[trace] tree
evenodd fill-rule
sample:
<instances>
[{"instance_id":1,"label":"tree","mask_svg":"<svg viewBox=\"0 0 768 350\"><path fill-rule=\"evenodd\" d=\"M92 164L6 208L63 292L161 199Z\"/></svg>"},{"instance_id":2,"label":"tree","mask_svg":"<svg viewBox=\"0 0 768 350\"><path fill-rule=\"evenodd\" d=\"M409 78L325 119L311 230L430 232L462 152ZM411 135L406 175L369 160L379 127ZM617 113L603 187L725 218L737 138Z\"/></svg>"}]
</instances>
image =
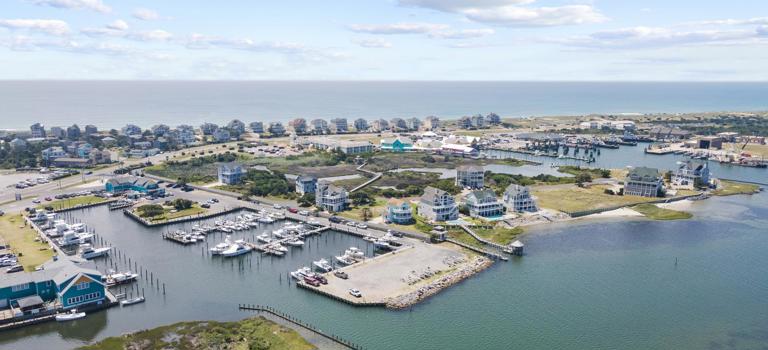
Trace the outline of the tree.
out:
<instances>
[{"instance_id":1,"label":"tree","mask_svg":"<svg viewBox=\"0 0 768 350\"><path fill-rule=\"evenodd\" d=\"M193 204L193 202L189 200L181 198L178 198L171 202L171 203L176 210L182 210L191 208Z\"/></svg>"},{"instance_id":2,"label":"tree","mask_svg":"<svg viewBox=\"0 0 768 350\"><path fill-rule=\"evenodd\" d=\"M136 209L139 214L140 217L153 217L161 215L165 212L162 206L157 204L146 204L148 205L144 205L140 206Z\"/></svg>"},{"instance_id":3,"label":"tree","mask_svg":"<svg viewBox=\"0 0 768 350\"><path fill-rule=\"evenodd\" d=\"M297 201L301 207L309 207L315 204L316 199L315 198L315 194L313 193L306 193L300 197Z\"/></svg>"},{"instance_id":4,"label":"tree","mask_svg":"<svg viewBox=\"0 0 768 350\"><path fill-rule=\"evenodd\" d=\"M352 204L357 206L373 204L376 200L367 193L363 191L359 191L351 194L349 197L352 201Z\"/></svg>"},{"instance_id":5,"label":"tree","mask_svg":"<svg viewBox=\"0 0 768 350\"><path fill-rule=\"evenodd\" d=\"M582 184L586 182L591 182L592 180L592 178L590 174L586 172L583 172L576 175L576 183L578 184Z\"/></svg>"}]
</instances>

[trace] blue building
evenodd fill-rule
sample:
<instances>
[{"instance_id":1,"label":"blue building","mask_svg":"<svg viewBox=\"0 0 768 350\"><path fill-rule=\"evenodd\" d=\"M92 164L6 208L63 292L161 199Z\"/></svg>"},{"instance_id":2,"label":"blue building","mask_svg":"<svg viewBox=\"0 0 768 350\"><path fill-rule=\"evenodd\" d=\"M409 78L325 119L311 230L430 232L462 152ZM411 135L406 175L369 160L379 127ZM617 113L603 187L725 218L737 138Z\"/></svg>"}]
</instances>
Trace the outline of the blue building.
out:
<instances>
[{"instance_id":1,"label":"blue building","mask_svg":"<svg viewBox=\"0 0 768 350\"><path fill-rule=\"evenodd\" d=\"M106 289L99 271L82 266L66 260L61 259L47 262L42 270L28 273L24 272L6 275L0 281L0 309L6 309L10 308L15 316L53 309L66 309L95 304L101 304L108 300Z\"/></svg>"},{"instance_id":2,"label":"blue building","mask_svg":"<svg viewBox=\"0 0 768 350\"><path fill-rule=\"evenodd\" d=\"M315 193L317 186L317 178L312 176L304 175L296 177L295 188L296 192L300 195L303 195L307 193Z\"/></svg>"},{"instance_id":3,"label":"blue building","mask_svg":"<svg viewBox=\"0 0 768 350\"><path fill-rule=\"evenodd\" d=\"M164 193L164 189L160 188L158 184L153 180L141 177L131 176L120 176L108 180L105 186L105 191L112 193L120 193L128 191L133 191L155 195Z\"/></svg>"},{"instance_id":4,"label":"blue building","mask_svg":"<svg viewBox=\"0 0 768 350\"><path fill-rule=\"evenodd\" d=\"M407 225L413 223L412 209L408 201L398 201L393 199L388 203L387 210L384 216L386 221L397 224Z\"/></svg>"},{"instance_id":5,"label":"blue building","mask_svg":"<svg viewBox=\"0 0 768 350\"><path fill-rule=\"evenodd\" d=\"M228 163L224 164L221 164L218 169L218 178L219 182L229 185L233 185L241 183L243 180L245 173L241 165L236 163Z\"/></svg>"},{"instance_id":6,"label":"blue building","mask_svg":"<svg viewBox=\"0 0 768 350\"><path fill-rule=\"evenodd\" d=\"M413 150L413 143L407 139L398 138L392 139L381 139L380 143L380 147L382 151L400 152L405 152Z\"/></svg>"}]
</instances>

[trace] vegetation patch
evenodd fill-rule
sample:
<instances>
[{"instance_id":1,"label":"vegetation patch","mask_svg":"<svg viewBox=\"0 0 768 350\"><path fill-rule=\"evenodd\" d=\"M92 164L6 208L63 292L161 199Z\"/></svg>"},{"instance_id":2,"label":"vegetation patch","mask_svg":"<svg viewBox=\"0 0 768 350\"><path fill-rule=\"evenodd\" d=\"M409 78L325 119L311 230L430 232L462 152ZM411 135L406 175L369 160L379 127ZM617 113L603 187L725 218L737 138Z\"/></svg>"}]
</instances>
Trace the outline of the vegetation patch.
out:
<instances>
[{"instance_id":1,"label":"vegetation patch","mask_svg":"<svg viewBox=\"0 0 768 350\"><path fill-rule=\"evenodd\" d=\"M605 190L610 188L610 186L600 185L596 185L585 188L574 186L569 186L564 188L560 186L554 186L550 188L544 187L533 187L531 192L536 199L540 207L557 210L568 213L597 209L633 205L656 200L660 198L634 196L612 195L606 194Z\"/></svg>"},{"instance_id":2,"label":"vegetation patch","mask_svg":"<svg viewBox=\"0 0 768 350\"><path fill-rule=\"evenodd\" d=\"M172 160L163 164L155 165L145 168L144 172L149 174L179 181L184 183L199 184L205 184L217 181L217 176L219 163L235 162L246 162L250 160L250 157L228 152L219 154L195 157L183 160Z\"/></svg>"},{"instance_id":3,"label":"vegetation patch","mask_svg":"<svg viewBox=\"0 0 768 350\"><path fill-rule=\"evenodd\" d=\"M519 234L523 233L523 229L519 227L511 228L503 227L499 227L498 225L491 229L473 229L474 232L484 239L503 245L507 245L513 241Z\"/></svg>"},{"instance_id":4,"label":"vegetation patch","mask_svg":"<svg viewBox=\"0 0 768 350\"><path fill-rule=\"evenodd\" d=\"M53 251L45 241L35 241L38 236L36 231L27 225L21 214L7 214L4 216L0 217L0 235L6 244L10 245L12 251L18 255L19 263L24 267L25 271L33 271L34 268L49 260L53 255Z\"/></svg>"},{"instance_id":5,"label":"vegetation patch","mask_svg":"<svg viewBox=\"0 0 768 350\"><path fill-rule=\"evenodd\" d=\"M219 322L209 321L183 322L128 334L123 336L107 338L95 344L81 347L80 350L144 349L180 349L189 350L206 349L293 350L306 350L316 348L300 336L296 331L261 317L257 317L234 322Z\"/></svg>"},{"instance_id":6,"label":"vegetation patch","mask_svg":"<svg viewBox=\"0 0 768 350\"><path fill-rule=\"evenodd\" d=\"M759 192L759 187L758 185L739 182L723 180L721 182L721 187L712 192L713 195L722 196L734 195L739 194L753 194Z\"/></svg>"},{"instance_id":7,"label":"vegetation patch","mask_svg":"<svg viewBox=\"0 0 768 350\"><path fill-rule=\"evenodd\" d=\"M48 203L42 203L36 207L40 209L47 207L51 207L55 210L59 210L64 209L85 205L100 203L107 201L109 199L105 198L96 196L89 195L91 196L81 196L58 200L53 201Z\"/></svg>"},{"instance_id":8,"label":"vegetation patch","mask_svg":"<svg viewBox=\"0 0 768 350\"><path fill-rule=\"evenodd\" d=\"M691 213L680 211L663 208L661 208L653 204L648 203L637 205L632 207L632 209L642 214L650 219L657 220L677 220L688 219L693 216Z\"/></svg>"},{"instance_id":9,"label":"vegetation patch","mask_svg":"<svg viewBox=\"0 0 768 350\"><path fill-rule=\"evenodd\" d=\"M158 204L149 204L140 206L135 209L136 213L141 217L154 222L176 219L178 218L202 214L206 212L206 209L202 208L196 203L189 200L179 198L172 201L167 202L162 205Z\"/></svg>"}]
</instances>

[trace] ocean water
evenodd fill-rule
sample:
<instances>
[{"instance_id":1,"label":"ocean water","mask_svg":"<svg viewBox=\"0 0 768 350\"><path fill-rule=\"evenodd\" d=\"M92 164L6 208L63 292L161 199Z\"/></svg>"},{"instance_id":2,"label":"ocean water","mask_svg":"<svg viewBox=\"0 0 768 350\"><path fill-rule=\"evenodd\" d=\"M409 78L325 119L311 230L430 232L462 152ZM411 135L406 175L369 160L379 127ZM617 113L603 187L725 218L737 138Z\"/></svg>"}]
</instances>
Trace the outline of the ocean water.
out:
<instances>
[{"instance_id":1,"label":"ocean water","mask_svg":"<svg viewBox=\"0 0 768 350\"><path fill-rule=\"evenodd\" d=\"M129 122L145 127L161 122L171 125L184 123L198 125L204 122L226 123L236 117L244 121L287 121L295 117L312 118L377 118L438 116L447 119L478 113L495 112L506 117L608 113L687 112L737 110L742 111L768 110L768 83L638 83L604 82L308 82L158 81L0 81L0 129L27 129L33 122L40 122L47 126L59 126L93 124L103 128L118 128Z\"/></svg>"}]
</instances>

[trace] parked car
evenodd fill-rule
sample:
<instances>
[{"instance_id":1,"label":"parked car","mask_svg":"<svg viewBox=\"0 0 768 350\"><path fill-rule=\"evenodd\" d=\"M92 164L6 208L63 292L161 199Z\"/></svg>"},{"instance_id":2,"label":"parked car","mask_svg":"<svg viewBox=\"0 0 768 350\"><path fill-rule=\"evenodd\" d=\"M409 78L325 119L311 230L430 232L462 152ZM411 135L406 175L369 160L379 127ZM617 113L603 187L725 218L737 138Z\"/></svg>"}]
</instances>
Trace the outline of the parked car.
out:
<instances>
[{"instance_id":1,"label":"parked car","mask_svg":"<svg viewBox=\"0 0 768 350\"><path fill-rule=\"evenodd\" d=\"M334 274L337 277L345 280L349 278L349 276L346 272L340 271L335 271Z\"/></svg>"},{"instance_id":2,"label":"parked car","mask_svg":"<svg viewBox=\"0 0 768 350\"><path fill-rule=\"evenodd\" d=\"M343 221L337 216L331 216L329 219L330 222L333 223L340 223Z\"/></svg>"},{"instance_id":3,"label":"parked car","mask_svg":"<svg viewBox=\"0 0 768 350\"><path fill-rule=\"evenodd\" d=\"M306 216L310 214L309 213L307 210L302 210L298 212L298 214Z\"/></svg>"},{"instance_id":4,"label":"parked car","mask_svg":"<svg viewBox=\"0 0 768 350\"><path fill-rule=\"evenodd\" d=\"M321 283L317 279L310 277L305 277L304 280L306 283L311 285L315 287L319 287Z\"/></svg>"},{"instance_id":5,"label":"parked car","mask_svg":"<svg viewBox=\"0 0 768 350\"><path fill-rule=\"evenodd\" d=\"M14 265L6 270L7 273L13 273L23 271L23 266L21 265Z\"/></svg>"},{"instance_id":6,"label":"parked car","mask_svg":"<svg viewBox=\"0 0 768 350\"><path fill-rule=\"evenodd\" d=\"M357 289L355 288L353 288L349 290L349 293L355 297L358 298L362 297L362 296L361 292Z\"/></svg>"},{"instance_id":7,"label":"parked car","mask_svg":"<svg viewBox=\"0 0 768 350\"><path fill-rule=\"evenodd\" d=\"M298 209L294 208L288 208L288 211L291 213L298 213Z\"/></svg>"},{"instance_id":8,"label":"parked car","mask_svg":"<svg viewBox=\"0 0 768 350\"><path fill-rule=\"evenodd\" d=\"M204 204L202 204L201 207L207 209L211 207L210 204L206 203Z\"/></svg>"},{"instance_id":9,"label":"parked car","mask_svg":"<svg viewBox=\"0 0 768 350\"><path fill-rule=\"evenodd\" d=\"M357 227L361 229L367 229L368 226L367 225L363 223L359 223L358 225L357 223Z\"/></svg>"},{"instance_id":10,"label":"parked car","mask_svg":"<svg viewBox=\"0 0 768 350\"><path fill-rule=\"evenodd\" d=\"M356 223L352 221L348 221L346 224L349 226L354 227L356 226Z\"/></svg>"},{"instance_id":11,"label":"parked car","mask_svg":"<svg viewBox=\"0 0 768 350\"><path fill-rule=\"evenodd\" d=\"M45 197L45 200L48 201L52 201L52 198L50 197Z\"/></svg>"},{"instance_id":12,"label":"parked car","mask_svg":"<svg viewBox=\"0 0 768 350\"><path fill-rule=\"evenodd\" d=\"M283 207L279 204L275 203L274 205L273 203L273 208L276 209L282 209Z\"/></svg>"}]
</instances>

